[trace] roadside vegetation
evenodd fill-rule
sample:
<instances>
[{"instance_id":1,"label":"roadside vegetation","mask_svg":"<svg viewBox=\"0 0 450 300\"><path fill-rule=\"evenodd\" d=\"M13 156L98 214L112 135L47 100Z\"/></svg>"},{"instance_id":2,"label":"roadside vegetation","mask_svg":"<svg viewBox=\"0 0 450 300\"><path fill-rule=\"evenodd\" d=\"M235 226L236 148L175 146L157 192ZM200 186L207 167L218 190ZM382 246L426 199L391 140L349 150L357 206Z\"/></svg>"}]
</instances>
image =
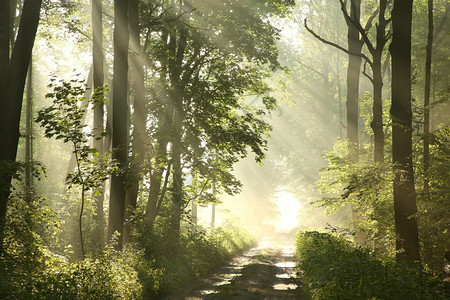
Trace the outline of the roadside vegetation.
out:
<instances>
[{"instance_id":1,"label":"roadside vegetation","mask_svg":"<svg viewBox=\"0 0 450 300\"><path fill-rule=\"evenodd\" d=\"M150 235L144 235L143 232L136 233L135 242L130 244L122 251L117 251L110 245L104 251L90 254L83 260L71 259L70 248L66 248L66 256L57 255L42 244L40 236L34 231L18 233L17 228L32 228L26 223L37 219L34 215L27 220L17 217L12 219L13 223L8 224L8 257L0 262L0 299L158 299L188 285L190 281L194 280L229 260L233 256L252 246L254 241L250 234L241 228L228 224L210 231L186 223L183 227L178 242L171 238L164 220L156 227L155 232ZM50 227L51 223L46 223L43 227ZM20 205L18 200L18 210Z\"/></svg>"},{"instance_id":2,"label":"roadside vegetation","mask_svg":"<svg viewBox=\"0 0 450 300\"><path fill-rule=\"evenodd\" d=\"M305 297L312 299L448 299L449 291L441 280L430 272L421 268L403 263L399 263L392 257L377 255L367 248L355 244L342 235L312 231L305 231L298 234L296 242L296 253L298 266L302 273Z\"/></svg>"}]
</instances>

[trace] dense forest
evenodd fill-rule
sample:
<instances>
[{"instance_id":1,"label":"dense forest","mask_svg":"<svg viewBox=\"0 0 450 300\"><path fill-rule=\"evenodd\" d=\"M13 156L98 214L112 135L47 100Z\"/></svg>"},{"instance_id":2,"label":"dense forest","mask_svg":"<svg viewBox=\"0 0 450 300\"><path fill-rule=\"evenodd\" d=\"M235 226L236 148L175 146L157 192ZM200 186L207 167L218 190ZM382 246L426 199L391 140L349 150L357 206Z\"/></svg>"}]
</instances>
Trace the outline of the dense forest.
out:
<instances>
[{"instance_id":1,"label":"dense forest","mask_svg":"<svg viewBox=\"0 0 450 300\"><path fill-rule=\"evenodd\" d=\"M0 167L0 299L446 299L450 296L450 72L450 0L38 0L0 0ZM231 262L234 269L227 281L203 291L198 298L187 297L199 280ZM260 280L256 288L247 276ZM269 272L275 281L265 284Z\"/></svg>"}]
</instances>

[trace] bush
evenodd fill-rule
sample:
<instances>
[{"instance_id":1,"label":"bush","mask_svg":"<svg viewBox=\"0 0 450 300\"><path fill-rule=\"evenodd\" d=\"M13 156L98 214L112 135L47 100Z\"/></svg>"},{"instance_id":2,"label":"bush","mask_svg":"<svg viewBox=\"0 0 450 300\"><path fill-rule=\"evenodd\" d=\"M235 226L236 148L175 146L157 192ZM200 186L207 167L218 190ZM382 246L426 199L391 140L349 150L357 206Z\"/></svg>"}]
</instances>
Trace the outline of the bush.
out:
<instances>
[{"instance_id":1,"label":"bush","mask_svg":"<svg viewBox=\"0 0 450 300\"><path fill-rule=\"evenodd\" d=\"M164 229L157 230L147 243L147 259L155 261L155 265L159 268L163 270L158 293L159 296L166 295L184 287L192 281L226 262L238 253L251 247L254 243L254 241L248 232L235 226L229 225L217 228L212 231L208 231L200 227L195 227L190 224L186 224L182 228L179 242L170 238L171 235Z\"/></svg>"},{"instance_id":2,"label":"bush","mask_svg":"<svg viewBox=\"0 0 450 300\"><path fill-rule=\"evenodd\" d=\"M33 294L33 299L127 299L142 299L143 286L140 278L144 278L147 285L151 282L157 289L160 271L155 268L150 266L143 258L142 253L128 248L122 252L115 251L111 248L109 248L97 257L90 257L75 263L59 262L48 268L41 273L36 275Z\"/></svg>"},{"instance_id":3,"label":"bush","mask_svg":"<svg viewBox=\"0 0 450 300\"><path fill-rule=\"evenodd\" d=\"M446 299L445 288L442 282L440 282L428 272L403 264L396 263L393 259L378 257L365 248L353 244L344 238L326 233L312 232L302 232L297 235L296 248L296 254L298 258L298 266L303 271L307 287L313 299Z\"/></svg>"}]
</instances>

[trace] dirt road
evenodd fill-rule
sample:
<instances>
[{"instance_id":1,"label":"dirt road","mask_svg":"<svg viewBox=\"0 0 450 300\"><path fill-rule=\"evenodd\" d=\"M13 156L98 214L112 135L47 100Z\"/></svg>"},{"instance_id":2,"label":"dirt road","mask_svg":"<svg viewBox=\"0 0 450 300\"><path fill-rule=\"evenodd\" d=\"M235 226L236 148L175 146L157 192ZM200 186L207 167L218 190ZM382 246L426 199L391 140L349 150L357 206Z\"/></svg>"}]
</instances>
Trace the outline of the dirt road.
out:
<instances>
[{"instance_id":1,"label":"dirt road","mask_svg":"<svg viewBox=\"0 0 450 300\"><path fill-rule=\"evenodd\" d=\"M183 299L187 300L208 299L256 299L261 300L265 299L269 300L286 299L300 299L300 282L295 272L295 267L294 246L290 243L286 241L278 244L263 241L257 247L252 249L241 256L234 259L227 265L199 281L181 295L169 299Z\"/></svg>"}]
</instances>

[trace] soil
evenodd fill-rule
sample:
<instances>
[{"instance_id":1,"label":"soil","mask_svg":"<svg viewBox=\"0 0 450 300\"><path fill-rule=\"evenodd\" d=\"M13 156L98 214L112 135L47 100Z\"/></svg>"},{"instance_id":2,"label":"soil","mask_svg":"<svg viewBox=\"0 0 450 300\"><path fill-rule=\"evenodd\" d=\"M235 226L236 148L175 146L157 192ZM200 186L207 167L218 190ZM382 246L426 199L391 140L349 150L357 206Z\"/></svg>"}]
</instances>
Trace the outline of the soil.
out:
<instances>
[{"instance_id":1,"label":"soil","mask_svg":"<svg viewBox=\"0 0 450 300\"><path fill-rule=\"evenodd\" d=\"M301 283L296 272L295 265L294 247L292 242L285 240L278 243L270 242L266 240L260 243L257 247L252 249L240 256L235 258L227 265L221 268L192 284L190 288L175 296L170 297L166 299L183 299L187 300L208 299L256 299L261 300L265 299L269 300L288 299L301 299L300 293Z\"/></svg>"}]
</instances>

